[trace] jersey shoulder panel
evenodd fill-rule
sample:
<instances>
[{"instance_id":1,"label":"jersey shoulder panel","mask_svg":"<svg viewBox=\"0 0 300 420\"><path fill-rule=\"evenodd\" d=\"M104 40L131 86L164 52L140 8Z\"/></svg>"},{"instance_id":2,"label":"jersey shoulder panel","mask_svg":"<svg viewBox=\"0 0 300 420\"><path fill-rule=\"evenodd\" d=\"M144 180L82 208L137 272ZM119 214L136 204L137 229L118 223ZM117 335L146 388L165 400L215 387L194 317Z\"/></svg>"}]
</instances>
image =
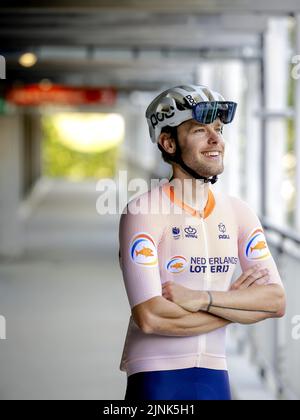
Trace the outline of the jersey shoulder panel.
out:
<instances>
[{"instance_id":1,"label":"jersey shoulder panel","mask_svg":"<svg viewBox=\"0 0 300 420\"><path fill-rule=\"evenodd\" d=\"M231 196L223 192L219 191L212 191L213 194L216 202L219 206L223 206L222 205L231 201Z\"/></svg>"},{"instance_id":2,"label":"jersey shoulder panel","mask_svg":"<svg viewBox=\"0 0 300 420\"><path fill-rule=\"evenodd\" d=\"M163 219L159 214L153 214L151 211L151 200L153 197L153 191L148 191L132 200L127 206L127 212L123 211L120 222L119 231L119 259L127 294L131 308L156 296L162 296L160 273L159 270L159 259L158 246L162 237L164 228Z\"/></svg>"},{"instance_id":3,"label":"jersey shoulder panel","mask_svg":"<svg viewBox=\"0 0 300 420\"><path fill-rule=\"evenodd\" d=\"M256 213L252 207L245 201L239 198L234 196L230 196L231 201L233 210L238 224L239 225L240 233L246 233L244 232L256 225L261 227L261 223Z\"/></svg>"},{"instance_id":4,"label":"jersey shoulder panel","mask_svg":"<svg viewBox=\"0 0 300 420\"><path fill-rule=\"evenodd\" d=\"M232 199L236 198L222 192L217 191L219 192L213 192L215 199L216 205L216 209L224 214L229 218L236 219L235 214L236 213L233 200Z\"/></svg>"},{"instance_id":5,"label":"jersey shoulder panel","mask_svg":"<svg viewBox=\"0 0 300 420\"><path fill-rule=\"evenodd\" d=\"M162 195L163 195L161 186L157 186L135 197L129 201L125 208L123 212L134 214L147 214L148 216L155 215L162 212L162 208L163 202Z\"/></svg>"},{"instance_id":6,"label":"jersey shoulder panel","mask_svg":"<svg viewBox=\"0 0 300 420\"><path fill-rule=\"evenodd\" d=\"M255 213L253 208L247 202L240 198L235 196L229 195L228 196L231 201L235 211L238 212L241 210L247 210L251 212Z\"/></svg>"},{"instance_id":7,"label":"jersey shoulder panel","mask_svg":"<svg viewBox=\"0 0 300 420\"><path fill-rule=\"evenodd\" d=\"M255 264L259 262L262 268L268 268L270 277L269 284L277 284L282 286L282 282L275 262L270 251L263 227L259 218L256 213L250 205L241 199L235 197L231 197L234 206L237 219L239 223L239 257L242 270L245 271Z\"/></svg>"},{"instance_id":8,"label":"jersey shoulder panel","mask_svg":"<svg viewBox=\"0 0 300 420\"><path fill-rule=\"evenodd\" d=\"M159 203L161 191L157 187L136 197L129 202L123 211L120 220L119 230L120 238L126 238L126 242L130 240L130 237L135 236L138 234L147 234L152 237L157 246L163 234L164 228L165 220L156 208L157 200Z\"/></svg>"}]
</instances>

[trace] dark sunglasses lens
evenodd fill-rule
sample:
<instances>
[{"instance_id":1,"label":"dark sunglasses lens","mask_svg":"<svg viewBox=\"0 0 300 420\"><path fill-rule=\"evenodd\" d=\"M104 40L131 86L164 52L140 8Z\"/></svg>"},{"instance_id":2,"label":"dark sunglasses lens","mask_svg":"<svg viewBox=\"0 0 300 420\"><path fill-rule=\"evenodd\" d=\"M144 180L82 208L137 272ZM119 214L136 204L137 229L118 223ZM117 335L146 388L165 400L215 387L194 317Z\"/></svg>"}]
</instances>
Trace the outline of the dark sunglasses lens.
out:
<instances>
[{"instance_id":1,"label":"dark sunglasses lens","mask_svg":"<svg viewBox=\"0 0 300 420\"><path fill-rule=\"evenodd\" d=\"M195 119L199 122L203 124L211 124L209 123L213 122L213 108L212 103L201 103L197 104L194 110L195 110Z\"/></svg>"},{"instance_id":2,"label":"dark sunglasses lens","mask_svg":"<svg viewBox=\"0 0 300 420\"><path fill-rule=\"evenodd\" d=\"M228 102L226 103L220 103L219 106L219 110L218 115L221 121L225 124L231 123L233 121L235 114L237 106L237 104L233 102Z\"/></svg>"},{"instance_id":3,"label":"dark sunglasses lens","mask_svg":"<svg viewBox=\"0 0 300 420\"><path fill-rule=\"evenodd\" d=\"M233 102L201 102L196 105L193 110L194 119L203 124L210 124L218 118L223 122L221 123L227 124L233 121L237 106L237 104Z\"/></svg>"}]
</instances>

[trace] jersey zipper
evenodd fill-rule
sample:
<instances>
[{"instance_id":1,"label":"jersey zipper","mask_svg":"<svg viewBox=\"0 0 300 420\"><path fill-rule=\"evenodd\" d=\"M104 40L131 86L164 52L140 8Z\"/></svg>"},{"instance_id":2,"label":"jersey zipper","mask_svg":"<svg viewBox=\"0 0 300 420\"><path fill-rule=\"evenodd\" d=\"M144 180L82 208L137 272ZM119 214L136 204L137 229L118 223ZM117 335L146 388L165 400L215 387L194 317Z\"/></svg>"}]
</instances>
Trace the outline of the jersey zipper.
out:
<instances>
[{"instance_id":1,"label":"jersey zipper","mask_svg":"<svg viewBox=\"0 0 300 420\"><path fill-rule=\"evenodd\" d=\"M201 225L205 251L205 256L207 264L207 266L204 275L203 290L208 290L210 289L211 281L211 277L209 269L209 257L208 246L206 230L204 218L201 215ZM197 362L197 367L200 367L201 359L201 355L206 352L206 334L203 334L198 337Z\"/></svg>"}]
</instances>

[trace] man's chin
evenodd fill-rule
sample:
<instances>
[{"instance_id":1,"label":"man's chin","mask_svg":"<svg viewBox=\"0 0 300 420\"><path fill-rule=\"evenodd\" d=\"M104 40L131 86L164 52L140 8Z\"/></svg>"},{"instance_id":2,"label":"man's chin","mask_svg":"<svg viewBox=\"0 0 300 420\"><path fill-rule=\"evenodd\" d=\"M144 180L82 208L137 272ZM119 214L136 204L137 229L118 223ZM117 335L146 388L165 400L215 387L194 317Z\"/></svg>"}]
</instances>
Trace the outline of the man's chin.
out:
<instances>
[{"instance_id":1,"label":"man's chin","mask_svg":"<svg viewBox=\"0 0 300 420\"><path fill-rule=\"evenodd\" d=\"M219 168L221 169L215 173L215 175L219 175L223 173L224 171L224 167L221 167L223 168Z\"/></svg>"},{"instance_id":2,"label":"man's chin","mask_svg":"<svg viewBox=\"0 0 300 420\"><path fill-rule=\"evenodd\" d=\"M208 178L210 177L219 175L223 173L224 171L224 167L220 168L218 170L212 171L205 175L204 176Z\"/></svg>"}]
</instances>

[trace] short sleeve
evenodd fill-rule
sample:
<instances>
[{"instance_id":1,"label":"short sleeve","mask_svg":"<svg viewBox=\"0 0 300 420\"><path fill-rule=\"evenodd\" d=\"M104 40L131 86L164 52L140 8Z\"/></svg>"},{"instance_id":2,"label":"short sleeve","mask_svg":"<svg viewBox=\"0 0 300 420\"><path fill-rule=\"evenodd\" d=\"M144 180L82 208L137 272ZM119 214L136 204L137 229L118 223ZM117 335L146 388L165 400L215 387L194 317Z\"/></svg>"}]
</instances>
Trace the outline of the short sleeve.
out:
<instances>
[{"instance_id":1,"label":"short sleeve","mask_svg":"<svg viewBox=\"0 0 300 420\"><path fill-rule=\"evenodd\" d=\"M123 278L129 302L131 308L156 296L162 296L162 291L160 274L158 260L158 244L161 238L162 234L161 224L158 216L147 214L132 214L130 211L130 206L127 206L120 219L119 232L119 242L120 248L119 252L120 266L123 274Z\"/></svg>"},{"instance_id":2,"label":"short sleeve","mask_svg":"<svg viewBox=\"0 0 300 420\"><path fill-rule=\"evenodd\" d=\"M235 197L231 197L235 212L238 224L238 253L242 271L245 271L255 264L260 263L263 268L269 268L270 277L269 284L276 284L283 285L275 262L271 254L262 225L256 214L247 203Z\"/></svg>"}]
</instances>

